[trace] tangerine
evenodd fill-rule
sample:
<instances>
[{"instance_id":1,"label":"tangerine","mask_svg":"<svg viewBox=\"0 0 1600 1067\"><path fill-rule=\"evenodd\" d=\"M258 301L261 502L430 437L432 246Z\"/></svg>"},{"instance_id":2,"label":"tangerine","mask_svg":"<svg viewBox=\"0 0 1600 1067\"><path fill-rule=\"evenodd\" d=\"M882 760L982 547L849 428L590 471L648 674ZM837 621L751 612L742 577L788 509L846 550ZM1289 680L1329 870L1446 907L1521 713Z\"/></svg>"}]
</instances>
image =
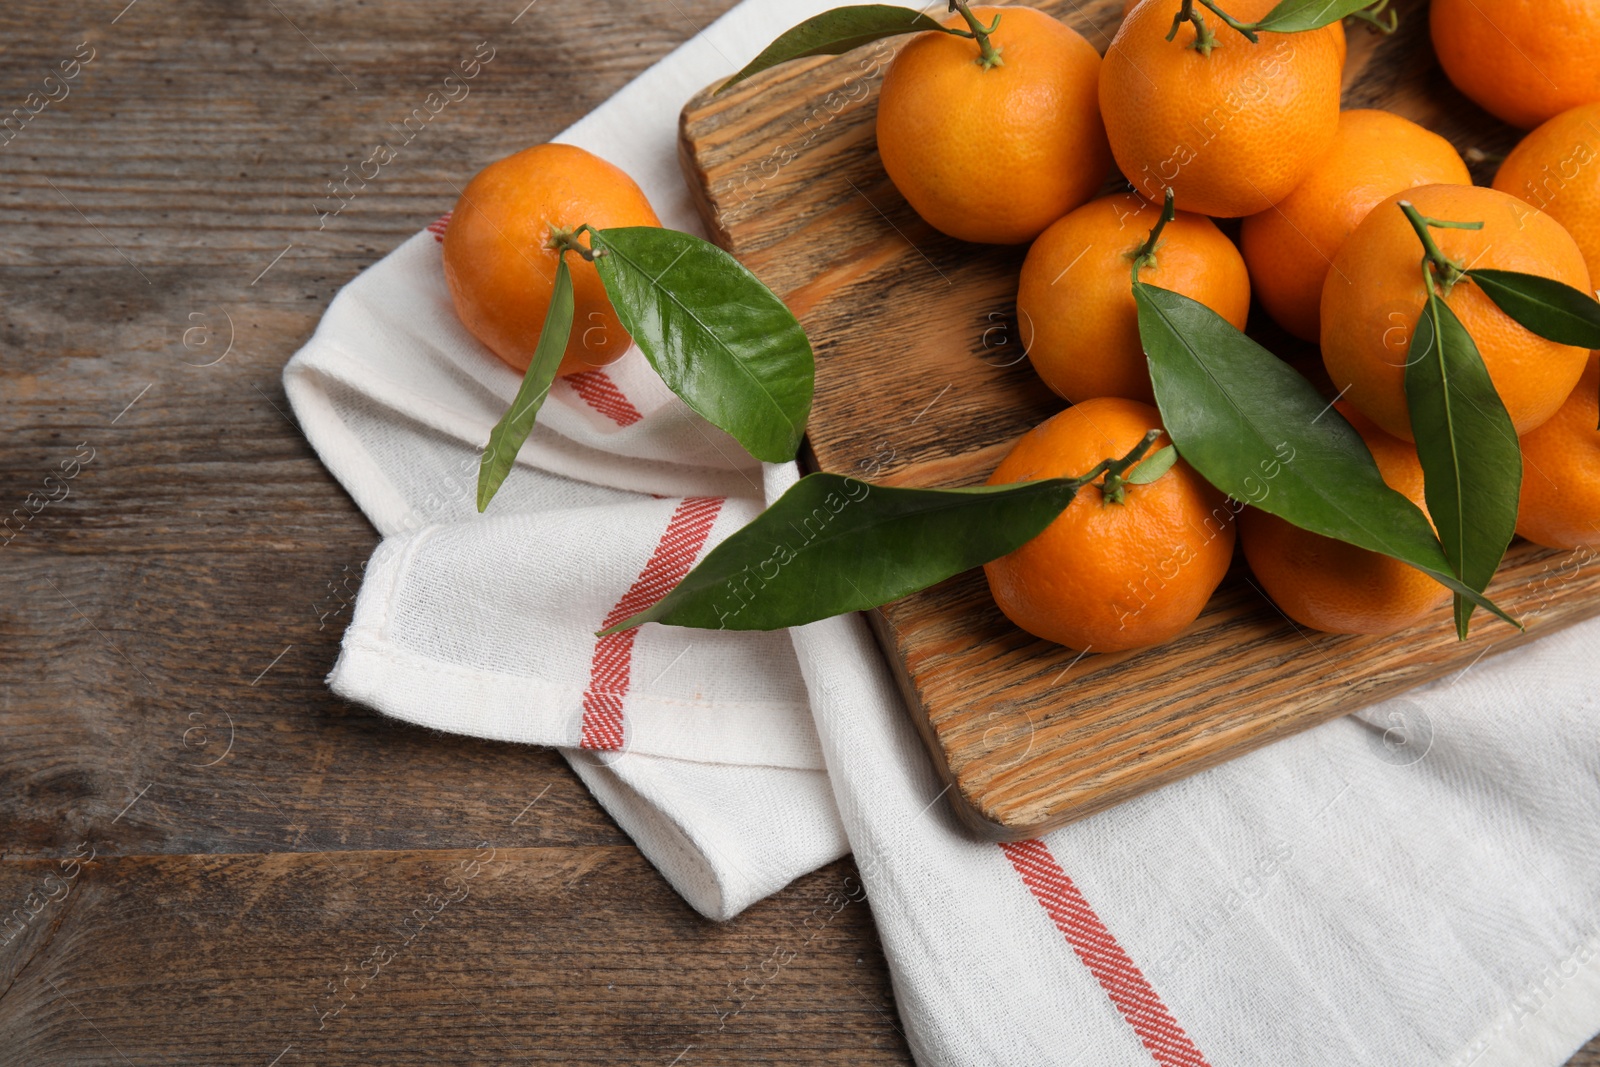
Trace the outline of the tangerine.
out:
<instances>
[{"instance_id":1,"label":"tangerine","mask_svg":"<svg viewBox=\"0 0 1600 1067\"><path fill-rule=\"evenodd\" d=\"M1052 224L1032 245L1022 268L1017 301L1018 318L1027 354L1035 370L1052 390L1074 403L1108 395L1154 403L1150 376L1140 337L1131 283L1132 260L1161 211L1142 197L1124 192L1091 201ZM1250 304L1250 280L1238 248L1205 216L1181 212L1163 228L1150 264L1140 269L1140 280L1184 294L1208 306L1240 330L1244 328Z\"/></svg>"},{"instance_id":2,"label":"tangerine","mask_svg":"<svg viewBox=\"0 0 1600 1067\"><path fill-rule=\"evenodd\" d=\"M1342 21L1334 24L1341 29L1337 36L1340 63L1342 67L1346 54L1347 46L1347 40ZM1122 15L1125 19L1133 8L1145 0L1124 0Z\"/></svg>"},{"instance_id":3,"label":"tangerine","mask_svg":"<svg viewBox=\"0 0 1600 1067\"><path fill-rule=\"evenodd\" d=\"M1600 65L1595 62L1595 41L1600 38L1600 5L1590 0L1434 0L1430 8L1430 27L1434 49L1447 76L1462 92L1492 114L1517 127L1532 128L1577 105L1600 100Z\"/></svg>"},{"instance_id":4,"label":"tangerine","mask_svg":"<svg viewBox=\"0 0 1600 1067\"><path fill-rule=\"evenodd\" d=\"M1210 48L1193 23L1185 22L1170 42L1167 37L1182 0L1146 0L1131 9L1112 40L1100 72L1099 102L1115 161L1139 193L1158 203L1170 185L1181 209L1218 217L1244 216L1261 212L1290 193L1327 149L1337 129L1344 49L1343 28L1337 23L1302 33L1261 32L1257 44L1214 19L1205 26L1216 43ZM1274 0L1229 0L1229 14L1243 23L1261 19L1276 5Z\"/></svg>"},{"instance_id":5,"label":"tangerine","mask_svg":"<svg viewBox=\"0 0 1600 1067\"><path fill-rule=\"evenodd\" d=\"M1269 315L1293 335L1314 342L1319 338L1321 293L1329 267L1347 237L1377 203L1402 190L1425 184L1472 184L1469 169L1448 140L1387 110L1358 109L1341 112L1333 143L1302 182L1273 207L1243 220L1239 242L1256 295Z\"/></svg>"},{"instance_id":6,"label":"tangerine","mask_svg":"<svg viewBox=\"0 0 1600 1067\"><path fill-rule=\"evenodd\" d=\"M939 231L962 240L1010 245L1032 240L1053 221L1090 198L1105 181L1112 163L1096 98L1101 56L1080 34L1053 17L1030 7L973 7L973 15L987 27L998 14L1000 22L988 41L999 53L999 64L987 67L974 40L932 31L915 36L897 55L883 78L876 121L877 144L887 175L918 215ZM944 23L959 28L967 25L958 13Z\"/></svg>"},{"instance_id":7,"label":"tangerine","mask_svg":"<svg viewBox=\"0 0 1600 1067\"><path fill-rule=\"evenodd\" d=\"M1582 249L1592 280L1600 277L1600 102L1578 106L1546 121L1523 139L1500 166L1492 187L1519 197L1549 215L1566 228Z\"/></svg>"},{"instance_id":8,"label":"tangerine","mask_svg":"<svg viewBox=\"0 0 1600 1067\"><path fill-rule=\"evenodd\" d=\"M1239 538L1246 561L1269 597L1294 622L1319 631L1354 634L1390 634L1418 623L1450 599L1450 591L1425 573L1398 560L1296 527L1275 515L1250 507L1239 516ZM1424 510L1424 475L1414 446L1384 432L1343 400L1335 405L1367 443L1385 483Z\"/></svg>"},{"instance_id":9,"label":"tangerine","mask_svg":"<svg viewBox=\"0 0 1600 1067\"><path fill-rule=\"evenodd\" d=\"M1324 363L1335 387L1362 412L1395 437L1412 440L1404 380L1411 339L1426 298L1420 240L1398 203L1408 199L1425 216L1439 220L1483 223L1481 230L1433 229L1431 233L1442 253L1463 266L1519 271L1552 278L1587 293L1590 277L1577 243L1554 219L1505 193L1482 187L1431 184L1395 194L1373 209L1344 243L1326 279L1321 300L1321 344ZM1445 298L1472 338L1519 436L1555 414L1583 373L1588 351L1540 338L1505 315L1475 284L1461 279Z\"/></svg>"},{"instance_id":10,"label":"tangerine","mask_svg":"<svg viewBox=\"0 0 1600 1067\"><path fill-rule=\"evenodd\" d=\"M470 333L513 369L525 372L534 353L553 292L559 252L551 243L553 235L587 224L596 228L661 225L639 186L619 168L581 148L553 142L528 148L486 166L465 188L446 227L443 245L444 272L457 314ZM563 376L611 363L627 351L632 342L617 317L594 265L577 255L568 254L575 308L573 329L557 373Z\"/></svg>"},{"instance_id":11,"label":"tangerine","mask_svg":"<svg viewBox=\"0 0 1600 1067\"><path fill-rule=\"evenodd\" d=\"M1555 415L1521 439L1524 467L1516 532L1530 541L1549 548L1570 549L1600 547L1600 430L1600 358L1591 356L1581 381Z\"/></svg>"},{"instance_id":12,"label":"tangerine","mask_svg":"<svg viewBox=\"0 0 1600 1067\"><path fill-rule=\"evenodd\" d=\"M1038 637L1085 651L1108 652L1143 647L1171 639L1195 621L1229 567L1235 535L1232 515L1223 497L1181 460L1151 483L1106 489L1101 484L1087 485L1043 532L1013 552L984 565L990 590L1001 611L1018 626ZM1104 459L1125 456L1150 429L1160 429L1159 413L1151 406L1121 398L1103 397L1076 404L1022 435L988 481L995 484L1084 475ZM1167 444L1165 436L1146 455Z\"/></svg>"}]
</instances>

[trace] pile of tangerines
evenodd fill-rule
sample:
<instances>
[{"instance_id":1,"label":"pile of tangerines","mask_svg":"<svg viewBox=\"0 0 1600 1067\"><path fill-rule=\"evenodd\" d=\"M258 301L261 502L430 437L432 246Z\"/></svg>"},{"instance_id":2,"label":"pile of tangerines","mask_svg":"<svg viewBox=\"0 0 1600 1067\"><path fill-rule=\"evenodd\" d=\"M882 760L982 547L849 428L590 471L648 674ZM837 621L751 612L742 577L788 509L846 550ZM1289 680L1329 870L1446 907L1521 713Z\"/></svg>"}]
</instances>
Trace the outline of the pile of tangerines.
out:
<instances>
[{"instance_id":1,"label":"pile of tangerines","mask_svg":"<svg viewBox=\"0 0 1600 1067\"><path fill-rule=\"evenodd\" d=\"M1017 316L1031 366L1071 406L1019 439L990 484L1081 476L1161 428L1132 289L1132 277L1198 301L1241 330L1255 302L1287 332L1320 345L1336 411L1360 433L1387 485L1425 509L1423 472L1413 440L1405 386L1407 354L1428 292L1418 235L1401 204L1430 219L1481 221L1481 229L1439 228L1436 251L1454 265L1535 273L1591 294L1600 271L1600 5L1590 0L1433 0L1429 16L1434 47L1446 76L1486 112L1531 132L1501 165L1492 188L1478 187L1448 140L1393 112L1339 108L1347 42L1344 22L1306 16L1315 5L1386 29L1383 6L1270 0L1130 0L1104 55L1060 19L1030 7L976 7L954 0L942 30L924 15L876 5L833 11L832 31L801 25L738 76L796 55L837 53L876 37L915 31L886 72L878 104L877 145L887 174L913 209L934 228L963 241L1030 245L1018 282ZM984 567L997 604L1030 633L1080 650L1113 651L1165 642L1194 622L1230 566L1236 539L1259 586L1296 624L1327 632L1387 634L1423 621L1451 598L1447 588L1403 562L1300 529L1261 509L1236 507L1181 459L1152 478L1113 477L1086 487L1042 534ZM622 172L578 149L548 144L494 164L470 185L445 236L445 269L462 321L510 365L527 367L565 232L580 225L659 225L639 190ZM1590 351L1544 339L1518 324L1471 284L1441 294L1473 339L1519 439L1524 465L1517 533L1552 549L1600 545L1600 364ZM590 263L573 267L578 313L561 374L607 363L628 346ZM1098 197L1115 165L1130 190ZM1168 199L1178 209L1150 245ZM883 31L896 10L917 21Z\"/></svg>"},{"instance_id":2,"label":"pile of tangerines","mask_svg":"<svg viewBox=\"0 0 1600 1067\"><path fill-rule=\"evenodd\" d=\"M1432 0L1431 33L1442 67L1460 89L1496 117L1533 130L1501 167L1492 188L1474 187L1466 164L1446 139L1390 111L1339 109L1347 37L1340 21L1300 33L1242 32L1277 6L1276 0L1227 0L1221 5L1135 0L1102 58L1084 37L1048 14L1020 6L961 10L947 23L975 36L926 33L906 44L883 82L876 139L889 177L925 221L969 242L1031 243L1018 283L1017 314L1027 354L1039 377L1072 406L1021 438L990 484L1081 474L1160 424L1130 286L1129 263L1153 226L1169 188L1179 210L1139 279L1193 297L1242 330L1254 299L1287 332L1319 344L1340 412L1360 431L1388 485L1425 508L1403 381L1411 332L1426 298L1417 235L1396 203L1405 199L1430 218L1482 220L1481 230L1438 230L1440 250L1463 265L1529 271L1589 293L1600 266L1600 6L1583 0ZM998 606L1024 630L1074 648L1113 651L1167 641L1195 620L1230 566L1236 533L1221 495L1182 461L1153 484L1117 486L1118 503L1092 485L1040 537L985 567ZM1600 444L1596 356L1531 334L1470 285L1457 286L1446 299L1469 330L1520 437L1525 467L1517 532L1537 544L1564 549L1600 543ZM1329 632L1383 634L1416 624L1451 599L1445 587L1400 561L1299 529L1259 508L1242 509L1236 532L1256 582L1296 624ZM1113 160L1133 190L1094 199ZM1241 219L1232 241L1211 219Z\"/></svg>"}]
</instances>

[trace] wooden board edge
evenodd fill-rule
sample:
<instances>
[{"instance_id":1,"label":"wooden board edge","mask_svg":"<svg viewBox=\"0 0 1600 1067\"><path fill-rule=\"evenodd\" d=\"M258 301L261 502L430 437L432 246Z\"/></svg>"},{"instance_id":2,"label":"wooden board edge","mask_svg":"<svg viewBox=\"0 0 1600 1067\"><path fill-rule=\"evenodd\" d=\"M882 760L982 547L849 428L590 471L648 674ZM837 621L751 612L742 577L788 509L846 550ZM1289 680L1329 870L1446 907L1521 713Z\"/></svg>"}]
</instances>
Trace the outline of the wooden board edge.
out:
<instances>
[{"instance_id":1,"label":"wooden board edge","mask_svg":"<svg viewBox=\"0 0 1600 1067\"><path fill-rule=\"evenodd\" d=\"M711 198L709 175L701 168L695 156L690 138L690 111L711 92L711 86L692 96L680 111L676 147L680 170L687 186L697 214L706 228L708 239L722 249L731 253L732 238L722 224L721 215Z\"/></svg>"},{"instance_id":2,"label":"wooden board edge","mask_svg":"<svg viewBox=\"0 0 1600 1067\"><path fill-rule=\"evenodd\" d=\"M962 823L984 839L1001 842L1026 840L1060 828L1299 733L1358 712L1433 683L1460 669L1456 663L1441 663L1421 677L1393 692L1363 695L1353 704L1333 707L1259 733L1232 748L1190 757L1180 766L1107 791L1061 815L1030 823L1011 823L989 811L982 797L973 795L951 769L946 752L928 716L910 715L927 748L942 781L950 788L952 806ZM1573 613L1536 632L1515 632L1491 645L1482 658L1490 660L1600 615L1600 603L1593 611ZM919 699L914 683L894 650L893 637L880 611L867 612L875 638L887 658L899 690L909 706L916 706Z\"/></svg>"},{"instance_id":3,"label":"wooden board edge","mask_svg":"<svg viewBox=\"0 0 1600 1067\"><path fill-rule=\"evenodd\" d=\"M951 801L950 807L962 825L982 839L1000 842L1025 840L1037 835L1033 827L1012 827L984 816L978 804L952 770L945 750L929 717L914 711L922 702L901 656L897 654L889 625L881 610L873 609L862 613L866 618L876 643L888 666L905 706L897 711L911 720Z\"/></svg>"}]
</instances>

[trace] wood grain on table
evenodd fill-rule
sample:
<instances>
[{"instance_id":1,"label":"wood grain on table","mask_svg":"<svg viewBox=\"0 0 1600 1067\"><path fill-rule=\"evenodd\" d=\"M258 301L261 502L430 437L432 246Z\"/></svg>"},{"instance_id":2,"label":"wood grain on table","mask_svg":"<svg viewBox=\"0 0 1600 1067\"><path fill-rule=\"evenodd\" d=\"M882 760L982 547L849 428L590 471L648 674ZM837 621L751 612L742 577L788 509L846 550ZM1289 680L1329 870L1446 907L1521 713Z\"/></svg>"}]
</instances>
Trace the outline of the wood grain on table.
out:
<instances>
[{"instance_id":1,"label":"wood grain on table","mask_svg":"<svg viewBox=\"0 0 1600 1067\"><path fill-rule=\"evenodd\" d=\"M838 903L852 864L831 864L722 926L701 920L673 893L552 752L429 733L334 699L324 686L374 532L314 456L290 418L278 375L340 286L452 205L456 187L487 161L554 135L727 8L729 0L317 4L302 0L236 5L200 0L10 1L0 9L0 112L20 105L62 61L92 51L65 98L46 105L1 145L0 512L54 495L0 550L0 915L21 908L30 920L0 948L0 1064L675 1064L909 1064L867 905ZM334 216L328 190L484 40L496 50L466 99L450 104ZM435 905L445 876L484 856L466 897L439 909L402 952L408 914ZM358 972L368 980L335 1016L333 996ZM1598 1067L1600 1045L1573 1062Z\"/></svg>"},{"instance_id":2,"label":"wood grain on table","mask_svg":"<svg viewBox=\"0 0 1600 1067\"><path fill-rule=\"evenodd\" d=\"M378 538L290 421L279 374L338 288L449 208L465 179L490 160L558 133L729 6L729 0L254 5L145 0L0 6L0 102L9 110L87 41L93 52L67 96L38 113L0 149L0 499L9 513L66 460L91 455L0 552L0 912L34 916L15 937L0 931L0 1064L904 1064L909 1062L867 906L851 901L836 912L848 860L802 879L730 924L714 925L692 913L551 751L433 734L334 699L322 681L332 665L364 562ZM355 168L482 40L495 56L401 153L319 230L329 183ZM430 908L459 861L497 851L401 953L408 914ZM362 989L336 1017L332 991ZM61 861L94 850L67 880Z\"/></svg>"}]
</instances>

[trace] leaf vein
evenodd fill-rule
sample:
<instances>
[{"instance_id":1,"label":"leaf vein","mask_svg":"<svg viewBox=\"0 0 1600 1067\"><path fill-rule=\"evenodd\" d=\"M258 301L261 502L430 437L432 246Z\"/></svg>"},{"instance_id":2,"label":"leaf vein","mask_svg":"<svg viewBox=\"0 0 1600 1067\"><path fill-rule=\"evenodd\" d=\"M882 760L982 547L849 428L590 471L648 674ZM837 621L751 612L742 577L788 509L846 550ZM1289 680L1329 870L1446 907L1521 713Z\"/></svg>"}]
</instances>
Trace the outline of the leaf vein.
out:
<instances>
[{"instance_id":1,"label":"leaf vein","mask_svg":"<svg viewBox=\"0 0 1600 1067\"><path fill-rule=\"evenodd\" d=\"M708 337L725 350L738 370L756 386L772 407L789 426L792 431L798 432L800 427L759 377L755 375L728 343L720 337L691 309L686 305L671 291L652 279L652 284L664 295ZM648 278L650 274L645 267L611 242L605 242L610 254L614 254ZM690 250L686 247L667 269L674 265Z\"/></svg>"}]
</instances>

